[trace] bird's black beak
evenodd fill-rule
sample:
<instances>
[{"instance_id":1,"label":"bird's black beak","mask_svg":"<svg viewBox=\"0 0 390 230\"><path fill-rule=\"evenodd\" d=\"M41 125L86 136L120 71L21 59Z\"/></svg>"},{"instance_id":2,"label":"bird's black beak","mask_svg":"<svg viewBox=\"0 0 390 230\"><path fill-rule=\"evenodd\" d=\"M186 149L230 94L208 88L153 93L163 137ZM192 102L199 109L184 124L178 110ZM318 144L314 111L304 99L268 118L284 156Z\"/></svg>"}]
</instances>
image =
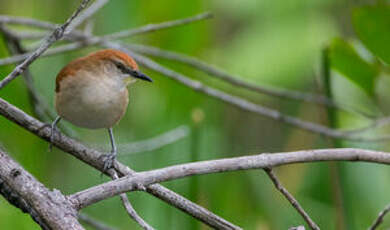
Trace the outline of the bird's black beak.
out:
<instances>
[{"instance_id":1,"label":"bird's black beak","mask_svg":"<svg viewBox=\"0 0 390 230\"><path fill-rule=\"evenodd\" d=\"M128 72L132 77L147 81L152 82L153 82L153 80L145 74L137 70L129 70L129 72Z\"/></svg>"}]
</instances>

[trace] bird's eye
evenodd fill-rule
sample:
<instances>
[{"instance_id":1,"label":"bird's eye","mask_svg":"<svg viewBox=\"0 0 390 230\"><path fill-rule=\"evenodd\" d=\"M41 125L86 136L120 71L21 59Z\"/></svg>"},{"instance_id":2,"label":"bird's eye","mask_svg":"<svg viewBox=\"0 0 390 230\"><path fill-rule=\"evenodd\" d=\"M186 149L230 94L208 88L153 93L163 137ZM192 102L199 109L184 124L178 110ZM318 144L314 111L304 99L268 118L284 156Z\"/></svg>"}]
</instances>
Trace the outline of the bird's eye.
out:
<instances>
[{"instance_id":1,"label":"bird's eye","mask_svg":"<svg viewBox=\"0 0 390 230\"><path fill-rule=\"evenodd\" d=\"M116 66L119 70L124 71L125 69L126 68L122 65L124 64L119 63L115 63Z\"/></svg>"}]
</instances>

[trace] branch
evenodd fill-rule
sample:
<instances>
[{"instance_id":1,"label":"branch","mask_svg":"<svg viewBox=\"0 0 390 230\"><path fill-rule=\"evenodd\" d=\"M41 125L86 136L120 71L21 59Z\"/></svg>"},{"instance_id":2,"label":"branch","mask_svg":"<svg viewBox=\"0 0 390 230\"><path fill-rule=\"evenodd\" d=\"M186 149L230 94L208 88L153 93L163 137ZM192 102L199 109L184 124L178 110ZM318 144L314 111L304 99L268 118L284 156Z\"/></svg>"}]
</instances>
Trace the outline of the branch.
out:
<instances>
[{"instance_id":1,"label":"branch","mask_svg":"<svg viewBox=\"0 0 390 230\"><path fill-rule=\"evenodd\" d=\"M17 163L6 154L4 150L0 149L0 180L11 190L20 197L20 201L24 200L26 203L18 206L30 206L36 213L39 218L38 223L44 228L48 229L69 230L69 229L80 230L84 229L78 222L76 217L77 213L66 198L58 190L50 191L42 184L36 180L33 176L26 171ZM38 220L35 217L34 220Z\"/></svg>"},{"instance_id":2,"label":"branch","mask_svg":"<svg viewBox=\"0 0 390 230\"><path fill-rule=\"evenodd\" d=\"M154 230L154 228L150 226L147 222L142 219L135 210L129 200L125 192L119 195L121 196L120 197L121 201L130 217L140 225L143 229L148 230ZM110 170L109 173L112 179L115 180L119 178L115 170Z\"/></svg>"},{"instance_id":3,"label":"branch","mask_svg":"<svg viewBox=\"0 0 390 230\"><path fill-rule=\"evenodd\" d=\"M139 189L140 185L147 186L152 184L181 178L190 176L251 169L266 169L289 164L309 162L332 161L355 161L370 162L382 164L390 164L390 153L384 152L350 148L343 149L332 149L312 150L281 153L268 153L256 155L205 161L191 163L181 164L164 168L137 173L123 177L117 180L101 184L69 196L68 197L77 209L83 208L100 201L125 192L134 191Z\"/></svg>"},{"instance_id":4,"label":"branch","mask_svg":"<svg viewBox=\"0 0 390 230\"><path fill-rule=\"evenodd\" d=\"M380 212L377 218L374 222L371 227L368 228L368 230L373 230L377 229L377 227L382 223L385 216L389 211L390 213L390 204L386 206L385 209Z\"/></svg>"},{"instance_id":5,"label":"branch","mask_svg":"<svg viewBox=\"0 0 390 230\"><path fill-rule=\"evenodd\" d=\"M37 211L28 204L26 200L21 197L14 191L0 178L0 194L12 205L20 209L22 212L27 213L31 216L34 221L44 230L50 230L49 226L45 223L37 212Z\"/></svg>"},{"instance_id":6,"label":"branch","mask_svg":"<svg viewBox=\"0 0 390 230\"><path fill-rule=\"evenodd\" d=\"M77 17L82 10L86 7L90 0L83 0L77 9L72 15L71 17L67 19L65 23L56 29L47 37L45 39L42 43L39 48L34 51L31 55L20 64L6 77L1 81L0 82L0 90L19 75L34 61L43 53L55 42L62 38L66 31L66 30L71 22Z\"/></svg>"},{"instance_id":7,"label":"branch","mask_svg":"<svg viewBox=\"0 0 390 230\"><path fill-rule=\"evenodd\" d=\"M92 4L85 10L81 13L80 13L79 17L75 18L70 24L66 30L65 34L69 33L70 32L79 26L93 16L95 13L109 2L109 0L97 0Z\"/></svg>"},{"instance_id":8,"label":"branch","mask_svg":"<svg viewBox=\"0 0 390 230\"><path fill-rule=\"evenodd\" d=\"M237 226L212 213L206 209L190 201L170 190L158 184L147 187L147 192L190 215L208 225L217 229L242 229ZM30 116L19 109L0 98L0 114L9 120L47 141L49 141L51 132L50 126L43 123ZM55 146L79 159L89 165L104 173L104 163L100 157L103 153L87 147L80 143L64 135L55 135L54 142ZM116 161L115 165L116 169L119 173L119 176L132 175L136 172L126 166Z\"/></svg>"},{"instance_id":9,"label":"branch","mask_svg":"<svg viewBox=\"0 0 390 230\"><path fill-rule=\"evenodd\" d=\"M304 130L334 138L338 138L347 140L368 142L373 141L384 141L390 139L390 135L385 135L378 137L364 137L353 135L347 132L337 130L321 125L296 118L291 116L285 115L278 111L251 102L239 97L234 96L219 90L209 87L198 81L190 79L189 77L175 71L167 68L142 55L133 52L126 48L121 44L110 42L104 42L103 45L110 48L119 49L130 54L136 61L147 68L164 75L194 90L233 105L243 110L255 113L296 127Z\"/></svg>"},{"instance_id":10,"label":"branch","mask_svg":"<svg viewBox=\"0 0 390 230\"><path fill-rule=\"evenodd\" d=\"M320 229L317 225L310 217L305 211L299 203L293 196L293 195L289 193L287 189L282 185L276 176L273 172L271 168L264 168L265 171L273 183L277 190L279 190L282 194L291 204L298 212L312 229L315 230L320 230Z\"/></svg>"},{"instance_id":11,"label":"branch","mask_svg":"<svg viewBox=\"0 0 390 230\"><path fill-rule=\"evenodd\" d=\"M137 153L152 151L156 150L180 140L188 136L190 131L188 127L184 125L183 125L176 128L154 137L149 139L119 145L123 152L126 152L122 154L119 155L121 156L125 156Z\"/></svg>"},{"instance_id":12,"label":"branch","mask_svg":"<svg viewBox=\"0 0 390 230\"><path fill-rule=\"evenodd\" d=\"M103 40L115 40L130 37L136 35L158 31L169 28L176 27L180 26L207 19L214 17L211 13L207 12L205 13L198 14L196 15L191 17L175 20L154 24L150 24L137 28L123 31L104 36L103 35Z\"/></svg>"},{"instance_id":13,"label":"branch","mask_svg":"<svg viewBox=\"0 0 390 230\"><path fill-rule=\"evenodd\" d=\"M83 222L88 225L98 230L118 230L107 225L103 223L85 214L78 214L78 217L81 222Z\"/></svg>"},{"instance_id":14,"label":"branch","mask_svg":"<svg viewBox=\"0 0 390 230\"><path fill-rule=\"evenodd\" d=\"M332 129L325 126L305 121L283 114L278 111L255 104L238 97L236 97L218 90L205 86L198 81L191 80L188 77L166 68L151 60L143 56L131 52L122 45L121 44L107 41L107 38L113 35L108 35L101 37L88 36L88 35L82 33L77 35L77 39L83 38L85 40L58 47L48 51L47 53L51 55L81 48L86 46L99 44L110 48L121 49L136 57L137 61L144 65L148 68L172 78L193 89L204 93L208 95L234 105L244 110L254 112L263 116L292 125L305 130L330 137L356 141L382 141L390 139L390 135L385 135L378 137L363 137L355 136L356 133L349 131L345 132ZM9 58L0 60L0 63L11 63L11 61L19 60L25 58L22 56L16 56ZM147 26L138 29L134 29L134 31L147 31ZM169 24L169 21L159 25Z\"/></svg>"},{"instance_id":15,"label":"branch","mask_svg":"<svg viewBox=\"0 0 390 230\"><path fill-rule=\"evenodd\" d=\"M237 86L256 92L267 95L281 98L301 101L319 104L337 108L341 110L345 110L345 108L338 106L328 98L321 95L306 93L284 89L277 88L273 88L256 85L243 81L241 76L237 75L233 75L226 72L220 69L200 60L193 57L178 53L164 50L154 47L143 45L137 45L131 44L126 46L131 50L144 54L175 61L183 63L208 74L211 76L218 78L227 82L233 85Z\"/></svg>"},{"instance_id":16,"label":"branch","mask_svg":"<svg viewBox=\"0 0 390 230\"><path fill-rule=\"evenodd\" d=\"M49 49L49 50L41 55L44 57L71 51L84 47L98 44L111 39L119 39L129 37L136 35L179 26L191 23L209 18L212 16L210 13L203 13L187 18L181 19L164 22L156 24L151 24L139 27L134 29L126 30L116 33L107 35L100 37L94 37L86 34L81 31L74 31L66 36L64 37L73 40L82 40L73 43ZM7 23L13 22L22 24L28 22L30 25L43 26L41 25L53 27L55 28L55 24L50 24L50 23L32 19L25 19L17 18L6 16L0 16L0 22ZM13 64L24 60L34 53L28 53L23 55L15 55L11 57L0 59L0 66L3 65ZM14 36L18 36L18 32L13 32ZM26 34L22 36L27 36ZM20 37L19 39L24 38Z\"/></svg>"}]
</instances>

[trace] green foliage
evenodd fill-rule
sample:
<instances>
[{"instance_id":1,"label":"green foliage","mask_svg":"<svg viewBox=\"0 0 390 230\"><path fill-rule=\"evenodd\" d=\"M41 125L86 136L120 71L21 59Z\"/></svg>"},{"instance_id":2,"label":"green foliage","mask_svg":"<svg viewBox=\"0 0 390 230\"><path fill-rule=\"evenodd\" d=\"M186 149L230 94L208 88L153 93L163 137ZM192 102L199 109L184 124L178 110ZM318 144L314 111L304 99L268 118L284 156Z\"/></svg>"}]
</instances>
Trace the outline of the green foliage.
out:
<instances>
[{"instance_id":1,"label":"green foliage","mask_svg":"<svg viewBox=\"0 0 390 230\"><path fill-rule=\"evenodd\" d=\"M369 50L375 55L381 59L388 64L390 64L390 6L386 4L380 4L373 6L367 6L361 7L354 9L352 16L352 20L354 28L358 37Z\"/></svg>"},{"instance_id":2,"label":"green foliage","mask_svg":"<svg viewBox=\"0 0 390 230\"><path fill-rule=\"evenodd\" d=\"M377 69L371 64L362 59L353 47L349 43L344 40L340 38L336 38L331 42L329 50L330 66L333 69L338 71L344 76L360 87L365 92L372 97L374 94L374 88L375 78L378 73Z\"/></svg>"}]
</instances>

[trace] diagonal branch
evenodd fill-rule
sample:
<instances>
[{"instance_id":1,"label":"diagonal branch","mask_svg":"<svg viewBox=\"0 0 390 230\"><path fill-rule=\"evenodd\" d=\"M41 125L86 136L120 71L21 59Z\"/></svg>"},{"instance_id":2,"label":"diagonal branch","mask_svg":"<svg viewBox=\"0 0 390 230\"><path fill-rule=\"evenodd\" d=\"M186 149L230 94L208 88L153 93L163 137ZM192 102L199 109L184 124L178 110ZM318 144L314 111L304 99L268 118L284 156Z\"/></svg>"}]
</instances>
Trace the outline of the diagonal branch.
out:
<instances>
[{"instance_id":1,"label":"diagonal branch","mask_svg":"<svg viewBox=\"0 0 390 230\"><path fill-rule=\"evenodd\" d=\"M253 169L266 169L289 164L300 163L328 161L359 161L390 165L390 153L384 152L351 148L333 149L311 150L281 153L267 153L249 156L238 157L181 164L164 168L140 172L120 178L114 181L107 182L84 190L72 195L67 196L76 209L80 209L110 197L126 192L138 190L140 186L148 186L151 184L197 175Z\"/></svg>"},{"instance_id":2,"label":"diagonal branch","mask_svg":"<svg viewBox=\"0 0 390 230\"><path fill-rule=\"evenodd\" d=\"M369 227L368 230L374 230L378 228L381 223L382 223L385 216L389 211L390 213L390 204L388 205L379 213L378 217L377 217L372 225L372 226Z\"/></svg>"},{"instance_id":3,"label":"diagonal branch","mask_svg":"<svg viewBox=\"0 0 390 230\"><path fill-rule=\"evenodd\" d=\"M306 121L290 116L283 114L279 111L256 104L239 97L234 96L219 90L209 87L198 81L190 79L189 77L175 71L167 68L142 55L133 52L118 43L110 42L105 42L102 44L106 47L118 49L128 53L139 63L147 68L162 74L194 90L233 105L243 110L252 112L296 127L304 130L334 138L344 139L354 141L381 141L388 140L390 136L386 135L378 137L364 137L353 135L347 132L337 130L318 124Z\"/></svg>"},{"instance_id":4,"label":"diagonal branch","mask_svg":"<svg viewBox=\"0 0 390 230\"><path fill-rule=\"evenodd\" d=\"M82 23L86 21L90 18L99 10L106 5L109 1L110 0L97 0L92 4L91 4L87 9L80 13L79 17L75 18L70 24L66 30L66 34L72 31L82 24Z\"/></svg>"},{"instance_id":5,"label":"diagonal branch","mask_svg":"<svg viewBox=\"0 0 390 230\"><path fill-rule=\"evenodd\" d=\"M148 230L154 230L154 228L150 226L147 222L142 219L135 210L131 203L130 202L126 194L127 193L123 193L119 195L124 207L131 218L139 224L143 229ZM113 180L115 180L119 178L115 170L109 170L109 172L108 172Z\"/></svg>"},{"instance_id":6,"label":"diagonal branch","mask_svg":"<svg viewBox=\"0 0 390 230\"><path fill-rule=\"evenodd\" d=\"M0 82L0 89L1 89L18 76L34 61L43 53L54 43L60 39L62 38L65 33L67 28L72 21L73 20L77 17L82 10L86 7L90 0L83 0L77 9L72 15L70 18L68 18L64 24L57 28L48 36L47 36L38 49L37 49L26 59L20 64L7 76L1 81Z\"/></svg>"},{"instance_id":7,"label":"diagonal branch","mask_svg":"<svg viewBox=\"0 0 390 230\"><path fill-rule=\"evenodd\" d=\"M0 148L0 181L5 184L7 188L17 194L17 199L24 203L19 203L18 207L22 208L31 207L25 211L34 210L34 211L30 213L33 217L44 229L69 230L69 229L80 230L84 229L78 222L76 217L77 213L66 198L57 190L51 191L38 181L30 174L22 168L19 164L9 157L5 151Z\"/></svg>"},{"instance_id":8,"label":"diagonal branch","mask_svg":"<svg viewBox=\"0 0 390 230\"><path fill-rule=\"evenodd\" d=\"M265 171L273 183L276 189L280 191L282 194L291 204L298 212L312 229L315 230L320 230L320 229L317 225L310 217L305 211L299 203L293 196L293 195L289 193L287 189L282 185L276 176L273 172L271 168L264 168Z\"/></svg>"},{"instance_id":9,"label":"diagonal branch","mask_svg":"<svg viewBox=\"0 0 390 230\"><path fill-rule=\"evenodd\" d=\"M79 220L84 223L96 229L97 230L118 230L116 229L111 227L101 222L100 221L93 218L85 214L80 214L79 212L78 216Z\"/></svg>"},{"instance_id":10,"label":"diagonal branch","mask_svg":"<svg viewBox=\"0 0 390 230\"><path fill-rule=\"evenodd\" d=\"M135 52L143 54L183 63L208 74L213 77L218 78L233 85L241 87L252 91L271 96L287 99L291 99L306 102L314 103L328 106L332 107L336 107L339 109L345 109L340 107L335 104L329 99L321 95L306 93L284 89L266 87L249 83L243 81L241 76L235 75L230 74L218 68L196 58L182 54L170 51L164 50L154 47L143 45L139 45L131 44L126 46Z\"/></svg>"},{"instance_id":11,"label":"diagonal branch","mask_svg":"<svg viewBox=\"0 0 390 230\"><path fill-rule=\"evenodd\" d=\"M111 39L120 39L146 33L179 26L210 18L212 15L209 13L202 13L192 17L169 21L164 22L156 24L151 24L143 26L133 29L125 30L120 32L107 35L100 37L94 37L86 34L80 31L74 31L68 34L65 38L73 40L76 40L76 42L49 49L48 51L42 54L42 57L58 54L75 50L87 46L95 45ZM38 25L42 24L46 26L51 25L51 27L55 27L55 24L51 24L47 22L31 19L22 19L13 17L5 16L0 16L0 23L18 22L22 24L27 20L32 25L34 21ZM13 64L24 60L33 53L27 53L23 55L15 55L11 57L0 59L0 65L4 65ZM13 32L14 36L18 36L18 32Z\"/></svg>"},{"instance_id":12,"label":"diagonal branch","mask_svg":"<svg viewBox=\"0 0 390 230\"><path fill-rule=\"evenodd\" d=\"M148 68L165 75L195 90L216 98L223 101L236 106L241 109L253 112L272 119L286 123L311 132L321 134L329 137L357 141L382 141L390 139L390 135L385 135L378 137L365 137L357 136L356 133L348 131L341 131L329 128L325 126L299 119L291 116L285 115L276 110L252 103L246 100L206 86L201 83L202 82L191 80L186 76L166 68L151 60L141 55L132 52L120 43L107 41L110 35L99 37L80 34L74 39L79 39L82 37L84 40L55 48L48 51L48 53L53 54L78 49L90 45L102 45L110 48L121 49L135 57L136 60ZM16 56L7 59L3 59L3 63L10 63L12 61L23 59L23 56ZM138 31L142 29L134 29Z\"/></svg>"},{"instance_id":13,"label":"diagonal branch","mask_svg":"<svg viewBox=\"0 0 390 230\"><path fill-rule=\"evenodd\" d=\"M147 187L146 186L147 192L190 215L208 225L217 229L242 229L227 221L204 208L192 202L159 184L155 184ZM50 126L43 123L30 116L19 109L0 98L0 114L6 118L45 140L49 141L51 132ZM58 136L56 135L54 139L54 145L64 151L70 154L91 166L104 173L104 163L100 157L103 153L87 147L80 143L64 135ZM115 163L116 169L119 172L119 176L132 175L136 172L121 163L117 162Z\"/></svg>"}]
</instances>

